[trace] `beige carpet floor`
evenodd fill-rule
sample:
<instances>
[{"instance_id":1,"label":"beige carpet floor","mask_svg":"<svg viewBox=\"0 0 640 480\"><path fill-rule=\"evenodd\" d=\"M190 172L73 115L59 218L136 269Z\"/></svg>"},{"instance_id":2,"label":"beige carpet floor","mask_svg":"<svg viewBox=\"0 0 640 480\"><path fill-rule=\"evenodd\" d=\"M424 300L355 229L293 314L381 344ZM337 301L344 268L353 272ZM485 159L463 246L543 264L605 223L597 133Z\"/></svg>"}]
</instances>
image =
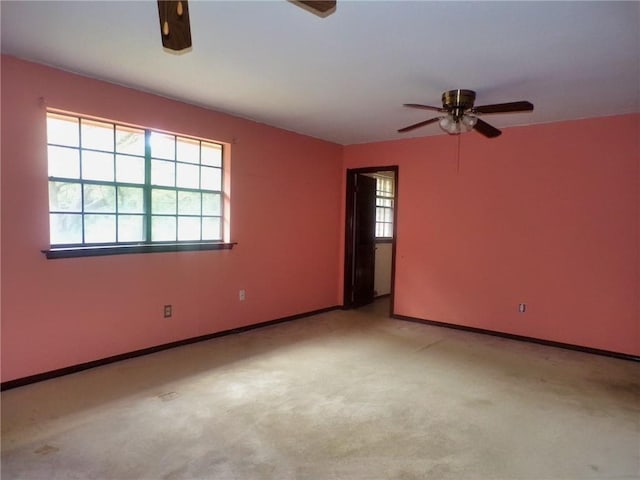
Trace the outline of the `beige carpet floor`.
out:
<instances>
[{"instance_id":1,"label":"beige carpet floor","mask_svg":"<svg viewBox=\"0 0 640 480\"><path fill-rule=\"evenodd\" d=\"M2 396L2 479L369 479L529 479L640 479L640 364L615 359L386 318L383 301L371 306L355 311L336 311L170 350L3 392Z\"/></svg>"}]
</instances>

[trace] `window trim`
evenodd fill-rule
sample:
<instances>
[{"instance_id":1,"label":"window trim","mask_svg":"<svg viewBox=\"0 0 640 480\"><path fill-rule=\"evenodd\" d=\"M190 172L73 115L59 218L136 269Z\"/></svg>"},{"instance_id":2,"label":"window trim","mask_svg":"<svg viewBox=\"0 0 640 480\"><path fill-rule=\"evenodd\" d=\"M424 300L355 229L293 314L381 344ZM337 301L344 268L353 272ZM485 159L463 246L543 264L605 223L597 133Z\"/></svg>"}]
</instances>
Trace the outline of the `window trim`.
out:
<instances>
[{"instance_id":1,"label":"window trim","mask_svg":"<svg viewBox=\"0 0 640 480\"><path fill-rule=\"evenodd\" d=\"M393 237L376 237L375 242L377 244L383 244L387 243L388 244L393 243L394 240Z\"/></svg>"},{"instance_id":2,"label":"window trim","mask_svg":"<svg viewBox=\"0 0 640 480\"><path fill-rule=\"evenodd\" d=\"M237 243L228 240L225 225L228 221L225 215L227 211L225 198L228 193L225 189L227 170L228 145L223 142L146 127L57 109L47 109L46 114L69 116L78 119L80 129L81 121L94 121L112 124L113 128L122 127L139 129L144 132L145 142L144 162L145 166L145 184L132 183L131 185L143 189L145 211L141 214L144 218L146 240L128 242L68 244L50 244L48 249L41 250L47 259L51 259L143 253L222 250L231 250ZM150 199L152 189L156 187L164 189L164 185L151 185L150 171L152 158L150 148L150 136L153 132L172 136L176 139L184 138L206 143L219 145L221 149L221 162L219 167L211 166L220 170L220 191L213 191L174 186L165 188L178 192L184 190L197 191L201 193L215 193L220 195L220 214L215 216L220 220L220 240L193 240L155 241L151 240L151 220L153 216ZM103 184L116 187L129 186L129 182L119 182L115 177L113 182L109 181L89 180L47 176L47 182L55 181L81 184ZM47 140L47 147L52 146L68 147L66 145L50 144ZM79 144L75 147L81 152L84 148ZM182 163L178 158L174 158L173 163ZM179 215L176 211L176 226ZM198 218L209 218L201 214ZM113 154L117 154L115 144ZM53 211L49 205L49 215ZM83 225L83 243L85 233ZM83 206L81 214L85 214ZM117 220L117 210L115 214Z\"/></svg>"},{"instance_id":3,"label":"window trim","mask_svg":"<svg viewBox=\"0 0 640 480\"><path fill-rule=\"evenodd\" d=\"M231 250L238 242L222 242L187 242L143 244L119 245L106 245L74 247L52 248L41 251L49 259L74 258L82 257L105 256L123 254L148 253L171 252L196 251L221 250Z\"/></svg>"}]
</instances>

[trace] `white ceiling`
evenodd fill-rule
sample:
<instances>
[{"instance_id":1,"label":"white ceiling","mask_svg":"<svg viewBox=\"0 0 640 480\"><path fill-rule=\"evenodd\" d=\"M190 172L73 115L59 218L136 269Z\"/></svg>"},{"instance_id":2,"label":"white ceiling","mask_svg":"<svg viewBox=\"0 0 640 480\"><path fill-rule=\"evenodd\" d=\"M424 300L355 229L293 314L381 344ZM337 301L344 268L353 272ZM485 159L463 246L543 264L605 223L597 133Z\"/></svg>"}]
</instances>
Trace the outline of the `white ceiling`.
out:
<instances>
[{"instance_id":1,"label":"white ceiling","mask_svg":"<svg viewBox=\"0 0 640 480\"><path fill-rule=\"evenodd\" d=\"M529 99L535 106L535 112L483 117L498 127L636 112L640 111L640 2L430 2L338 0L337 11L324 20L284 0L242 1L190 1L193 51L182 55L171 55L162 49L156 2L39 1L1 1L1 52L132 87L342 144L350 144L443 133L434 124L402 135L396 129L434 116L429 112L402 107L402 103L424 103L439 106L442 91L455 88L467 88L477 91L476 105Z\"/></svg>"}]
</instances>

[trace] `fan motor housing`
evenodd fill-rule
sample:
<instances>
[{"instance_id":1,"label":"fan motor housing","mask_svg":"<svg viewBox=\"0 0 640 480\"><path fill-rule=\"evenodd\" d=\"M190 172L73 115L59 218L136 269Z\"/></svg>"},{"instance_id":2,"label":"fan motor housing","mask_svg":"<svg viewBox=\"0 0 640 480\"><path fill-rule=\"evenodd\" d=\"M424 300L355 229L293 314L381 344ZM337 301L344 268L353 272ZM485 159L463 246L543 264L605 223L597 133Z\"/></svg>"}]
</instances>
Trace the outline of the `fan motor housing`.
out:
<instances>
[{"instance_id":1,"label":"fan motor housing","mask_svg":"<svg viewBox=\"0 0 640 480\"><path fill-rule=\"evenodd\" d=\"M476 94L475 91L463 89L457 89L453 90L447 91L442 94L442 99L443 107L456 117L462 117L465 111L473 108Z\"/></svg>"}]
</instances>

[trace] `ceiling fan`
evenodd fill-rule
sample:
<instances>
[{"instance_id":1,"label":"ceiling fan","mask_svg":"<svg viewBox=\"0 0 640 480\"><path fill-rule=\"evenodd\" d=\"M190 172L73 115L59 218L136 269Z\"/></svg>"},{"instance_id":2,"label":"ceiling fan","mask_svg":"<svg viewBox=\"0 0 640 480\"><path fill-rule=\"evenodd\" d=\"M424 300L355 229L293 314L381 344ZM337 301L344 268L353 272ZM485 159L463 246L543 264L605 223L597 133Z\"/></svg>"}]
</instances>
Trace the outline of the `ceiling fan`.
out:
<instances>
[{"instance_id":1,"label":"ceiling fan","mask_svg":"<svg viewBox=\"0 0 640 480\"><path fill-rule=\"evenodd\" d=\"M192 46L189 15L188 0L158 0L158 8L162 40L163 47L173 51L180 52L188 49ZM290 0L290 2L307 10L323 18L334 12L336 8L336 0Z\"/></svg>"},{"instance_id":2,"label":"ceiling fan","mask_svg":"<svg viewBox=\"0 0 640 480\"><path fill-rule=\"evenodd\" d=\"M474 129L486 137L493 138L501 135L501 131L479 118L480 114L511 113L533 111L534 107L532 103L524 101L485 105L474 107L474 103L476 94L473 90L457 89L444 92L442 96L442 107L417 104L403 104L407 107L436 111L445 114L399 129L399 134L437 122L442 130L453 136Z\"/></svg>"}]
</instances>

